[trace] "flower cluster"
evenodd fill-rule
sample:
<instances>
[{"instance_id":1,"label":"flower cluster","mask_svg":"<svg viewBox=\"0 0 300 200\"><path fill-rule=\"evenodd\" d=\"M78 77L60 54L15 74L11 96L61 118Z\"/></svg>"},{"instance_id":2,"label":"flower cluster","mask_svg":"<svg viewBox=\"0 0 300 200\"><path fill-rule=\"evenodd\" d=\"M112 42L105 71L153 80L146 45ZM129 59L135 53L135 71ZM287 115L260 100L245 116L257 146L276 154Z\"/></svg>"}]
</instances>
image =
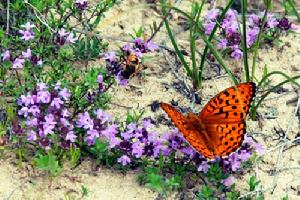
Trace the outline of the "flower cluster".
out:
<instances>
[{"instance_id":1,"label":"flower cluster","mask_svg":"<svg viewBox=\"0 0 300 200\"><path fill-rule=\"evenodd\" d=\"M225 16L225 17L218 28L219 32L219 37L217 47L219 49L228 51L230 56L234 59L239 60L242 58L243 54L241 47L241 34L239 26L238 14L236 10L229 9ZM251 14L247 19L247 29L246 42L247 48L251 48L257 39L260 29L262 25L262 15ZM288 19L284 17L280 19L275 18L274 14L268 14L266 23L263 32L265 34L273 34L275 29L279 29L281 31L285 31L295 29L295 25L288 21ZM205 34L210 35L220 15L220 9L211 9L207 14L204 19L203 26L204 26Z\"/></svg>"},{"instance_id":2,"label":"flower cluster","mask_svg":"<svg viewBox=\"0 0 300 200\"><path fill-rule=\"evenodd\" d=\"M58 45L61 46L65 44L71 43L75 43L77 39L72 32L68 32L63 28L61 28L57 33L54 38L54 42Z\"/></svg>"},{"instance_id":3,"label":"flower cluster","mask_svg":"<svg viewBox=\"0 0 300 200\"><path fill-rule=\"evenodd\" d=\"M85 134L84 139L88 146L95 144L96 139L99 138L103 138L108 140L111 148L115 147L115 146L118 142L116 138L116 134L118 133L118 126L112 123L111 120L111 116L100 109L98 109L94 114L92 117L88 112L86 112L79 114L76 122L76 126L84 130Z\"/></svg>"},{"instance_id":4,"label":"flower cluster","mask_svg":"<svg viewBox=\"0 0 300 200\"><path fill-rule=\"evenodd\" d=\"M106 66L108 73L108 75L113 76L114 76L118 84L123 85L127 85L129 77L128 73L130 74L135 73L133 72L135 71L130 69L129 73L126 65L128 65L128 59L131 55L131 57L135 57L136 61L136 65L140 64L140 60L143 56L145 53L152 52L158 49L157 45L151 41L145 41L140 38L136 38L133 44L128 43L126 44L121 48L121 52L117 59L116 52L110 52L106 54L105 53Z\"/></svg>"},{"instance_id":5,"label":"flower cluster","mask_svg":"<svg viewBox=\"0 0 300 200\"><path fill-rule=\"evenodd\" d=\"M85 10L87 8L88 4L87 0L75 0L75 5L78 10L81 11Z\"/></svg>"},{"instance_id":6,"label":"flower cluster","mask_svg":"<svg viewBox=\"0 0 300 200\"><path fill-rule=\"evenodd\" d=\"M40 66L43 64L42 60L37 56L32 54L32 52L30 48L27 48L27 50L20 53L22 54L18 56L15 57L15 59L9 50L5 50L1 55L1 60L4 61L11 61L12 63L12 68L15 69L22 69L24 66L27 59L31 64L35 65ZM34 32L31 30L36 26L28 22L25 24L20 26L26 29L18 31L23 35L21 38L22 39L26 41L34 38Z\"/></svg>"},{"instance_id":7,"label":"flower cluster","mask_svg":"<svg viewBox=\"0 0 300 200\"><path fill-rule=\"evenodd\" d=\"M32 55L32 52L30 48L26 49L28 50L22 52L21 55L15 58L14 59L9 50L5 50L1 55L2 59L2 61L8 60L12 62L12 68L15 69L22 69L24 66L27 59L31 64L38 66L40 66L44 63L43 62L38 56Z\"/></svg>"},{"instance_id":8,"label":"flower cluster","mask_svg":"<svg viewBox=\"0 0 300 200\"><path fill-rule=\"evenodd\" d=\"M75 141L77 136L74 133L74 127L70 118L70 112L66 106L71 96L67 88L61 88L59 82L53 89L48 87L45 83L38 83L36 89L32 91L25 95L21 95L21 96L18 100L19 109L18 110L18 115L25 120L25 127L22 129L17 129L13 132L21 136L25 135L28 141L31 141L37 144L46 150L51 148L53 145L56 146L58 145L65 149L70 147Z\"/></svg>"}]
</instances>

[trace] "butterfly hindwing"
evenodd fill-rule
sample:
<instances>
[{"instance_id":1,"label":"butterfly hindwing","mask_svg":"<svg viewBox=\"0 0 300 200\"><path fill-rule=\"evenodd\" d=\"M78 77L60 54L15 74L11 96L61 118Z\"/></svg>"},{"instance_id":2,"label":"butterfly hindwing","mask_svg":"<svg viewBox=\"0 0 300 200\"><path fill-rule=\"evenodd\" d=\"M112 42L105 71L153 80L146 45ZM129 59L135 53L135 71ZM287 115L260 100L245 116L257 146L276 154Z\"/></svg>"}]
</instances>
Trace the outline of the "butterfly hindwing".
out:
<instances>
[{"instance_id":1,"label":"butterfly hindwing","mask_svg":"<svg viewBox=\"0 0 300 200\"><path fill-rule=\"evenodd\" d=\"M213 144L215 144L214 149L214 154L217 156L226 156L235 151L240 147L244 139L244 136L246 131L246 127L245 122L239 122L235 123L223 124L219 123L213 124L206 124L205 127L210 137Z\"/></svg>"}]
</instances>

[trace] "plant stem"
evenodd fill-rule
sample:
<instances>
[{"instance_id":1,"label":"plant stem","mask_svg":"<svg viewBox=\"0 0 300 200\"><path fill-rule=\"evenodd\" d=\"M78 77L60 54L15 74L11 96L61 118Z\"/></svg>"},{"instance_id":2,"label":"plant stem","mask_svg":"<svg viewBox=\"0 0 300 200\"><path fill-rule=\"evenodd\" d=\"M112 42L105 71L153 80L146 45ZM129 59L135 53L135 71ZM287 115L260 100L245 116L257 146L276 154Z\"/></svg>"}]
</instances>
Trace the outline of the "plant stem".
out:
<instances>
[{"instance_id":1,"label":"plant stem","mask_svg":"<svg viewBox=\"0 0 300 200\"><path fill-rule=\"evenodd\" d=\"M242 27L243 35L242 43L243 53L244 67L246 79L247 83L249 80L249 72L248 57L247 40L246 20L246 0L241 0L242 19Z\"/></svg>"}]
</instances>

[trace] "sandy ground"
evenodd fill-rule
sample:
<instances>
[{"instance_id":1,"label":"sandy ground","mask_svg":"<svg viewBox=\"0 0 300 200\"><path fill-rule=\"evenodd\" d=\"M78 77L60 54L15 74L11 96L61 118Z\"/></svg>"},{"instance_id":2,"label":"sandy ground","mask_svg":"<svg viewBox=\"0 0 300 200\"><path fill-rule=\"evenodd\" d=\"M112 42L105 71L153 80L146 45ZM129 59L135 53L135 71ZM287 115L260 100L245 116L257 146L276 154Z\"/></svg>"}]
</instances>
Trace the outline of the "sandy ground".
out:
<instances>
[{"instance_id":1,"label":"sandy ground","mask_svg":"<svg viewBox=\"0 0 300 200\"><path fill-rule=\"evenodd\" d=\"M125 175L118 172L102 168L96 171L91 172L91 162L86 161L73 171L66 168L58 178L50 180L39 172L35 172L31 167L25 164L21 167L17 167L13 156L9 155L1 159L0 172L0 199L35 199L69 199L80 199L82 186L87 187L89 196L83 199L129 199L155 199L158 195L154 192L137 184L136 179L136 172L130 172ZM300 145L291 147L291 143L288 143L281 155L279 145L284 143L278 140L274 128L282 128L286 133L289 139L294 139L299 131L299 122L295 114L296 104L287 104L287 102L297 96L295 88L287 84L283 88L289 91L280 94L272 93L258 111L262 115L261 128L257 121L248 121L248 132L266 147L267 152L255 166L254 170L237 181L237 187L241 190L248 188L246 182L251 175L256 175L258 180L262 182L261 190L267 199L279 199L286 196L290 199L300 199ZM198 113L203 105L194 105L183 95L174 90L172 83L177 79L170 69L175 66L167 62L161 51L153 54L151 62L146 63L147 69L143 71L144 75L134 77L127 88L114 87L110 92L113 97L111 107L108 112L121 119L125 117L128 110L137 110L145 108L145 117L150 116L155 119L164 112L160 111L153 113L148 106L155 100L169 102L173 99L183 106L191 108ZM149 36L149 26L153 21L160 22L159 13L136 0L126 0L107 13L106 17L99 26L99 31L111 44L110 49L114 50L123 42L118 39L130 40L128 33L132 33L134 29L144 26ZM265 48L260 50L256 76L260 80L264 65L268 66L268 71L282 71L289 75L300 74L300 45L299 29L296 34L291 34L286 37L282 37L283 42L279 48ZM202 95L205 102L231 84L226 77L222 76L204 82ZM188 43L188 33L181 31L179 26L173 22L172 26L178 33L177 38L183 49ZM163 27L154 40L158 43L171 47L166 36L166 32ZM284 79L279 76L275 76L270 79L273 85ZM242 67L241 62L229 62L233 69ZM184 1L180 4L180 8L188 8L190 1ZM174 21L179 20L177 15L173 15ZM165 127L157 128L162 131L166 129ZM174 196L169 199L178 199ZM198 44L200 49L203 44ZM169 57L171 61L175 59Z\"/></svg>"}]
</instances>

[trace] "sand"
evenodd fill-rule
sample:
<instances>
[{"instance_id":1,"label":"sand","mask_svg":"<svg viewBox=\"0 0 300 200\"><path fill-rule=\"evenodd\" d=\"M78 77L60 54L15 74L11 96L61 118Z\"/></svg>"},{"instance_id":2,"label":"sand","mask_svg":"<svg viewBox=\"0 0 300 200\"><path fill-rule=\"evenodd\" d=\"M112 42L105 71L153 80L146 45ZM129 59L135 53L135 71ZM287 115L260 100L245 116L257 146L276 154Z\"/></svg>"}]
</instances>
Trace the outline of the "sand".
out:
<instances>
[{"instance_id":1,"label":"sand","mask_svg":"<svg viewBox=\"0 0 300 200\"><path fill-rule=\"evenodd\" d=\"M68 167L57 177L51 180L43 173L33 170L31 166L25 163L20 168L15 164L16 160L11 153L0 157L1 162L0 169L0 199L8 199L12 200L25 199L33 200L38 199L81 199L82 194L82 185L88 189L88 196L82 199L101 199L105 200L124 199L157 199L158 194L138 184L136 180L138 171L134 171L124 174L103 167L95 170L90 160L85 161L73 171ZM280 94L272 93L262 105L258 112L263 116L262 127L259 127L258 121L247 120L249 133L266 147L267 153L263 155L252 170L237 180L237 186L242 194L246 193L243 188L249 188L246 183L251 175L255 175L262 183L261 190L267 199L279 199L286 196L290 199L300 199L300 146L294 146L285 150L281 155L279 145L288 141L279 141L273 127L287 131L288 139L294 139L299 131L299 121L295 114L296 104L286 104L292 99L298 97L294 86L289 84L282 87L289 91ZM174 89L172 85L177 78L170 69L175 67L165 59L162 50L152 54L152 60L145 64L147 68L143 72L143 76L134 76L126 88L114 86L110 91L112 97L112 104L108 112L120 119L124 119L128 110L134 110L145 109L144 118L149 116L155 119L164 113L160 110L154 113L150 109L149 104L156 100L167 102L174 100L181 106L191 108L198 113L203 106L192 104L186 97ZM155 20L157 24L161 20L158 13L145 4L137 0L125 0L108 12L98 28L102 36L110 42L110 49L114 50L126 41L130 40L128 33L133 33L133 29L144 26L148 37L150 33L149 27ZM281 71L289 75L300 75L300 43L299 30L294 34L281 37L283 43L278 47L266 47L260 51L257 66L256 77L260 80L265 64L269 71ZM221 76L212 80L208 80L203 83L203 89L201 93L204 103L217 93L232 84L226 77ZM188 46L188 33L181 31L179 26L174 22L181 20L175 13L171 24L174 30L178 32L177 37L182 49ZM172 47L167 38L166 31L163 27L153 41L166 46ZM243 66L241 62L228 61L234 70ZM270 80L273 85L284 79L279 76L274 76ZM189 8L190 1L182 1L180 7L185 9ZM162 132L168 129L165 125L156 128ZM180 68L179 73L182 78L186 78ZM168 199L178 199L177 195L173 195ZM99 59L92 64L102 63ZM198 43L200 50L204 44ZM167 56L173 61L173 56Z\"/></svg>"}]
</instances>

